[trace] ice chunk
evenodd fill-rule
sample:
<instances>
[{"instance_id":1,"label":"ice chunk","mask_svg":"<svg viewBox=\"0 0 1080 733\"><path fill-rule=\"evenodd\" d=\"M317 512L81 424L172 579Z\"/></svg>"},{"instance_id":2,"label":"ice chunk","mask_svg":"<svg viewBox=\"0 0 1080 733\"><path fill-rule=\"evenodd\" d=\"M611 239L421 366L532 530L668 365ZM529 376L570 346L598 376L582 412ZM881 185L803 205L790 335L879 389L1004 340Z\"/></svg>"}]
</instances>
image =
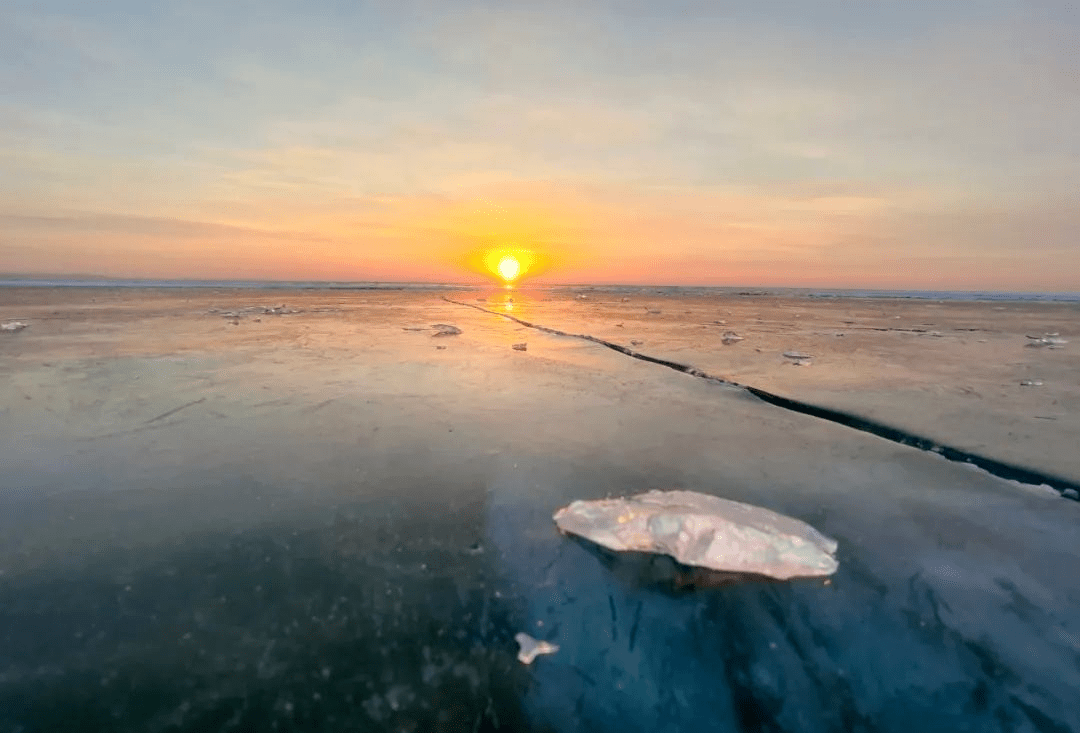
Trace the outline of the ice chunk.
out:
<instances>
[{"instance_id":1,"label":"ice chunk","mask_svg":"<svg viewBox=\"0 0 1080 733\"><path fill-rule=\"evenodd\" d=\"M538 655L553 654L559 651L559 646L546 641L538 640L523 632L519 632L514 637L520 648L518 655L518 660L525 664L531 664Z\"/></svg>"},{"instance_id":2,"label":"ice chunk","mask_svg":"<svg viewBox=\"0 0 1080 733\"><path fill-rule=\"evenodd\" d=\"M433 324L432 328L437 332L432 336L439 337L458 335L462 333L462 329L450 324Z\"/></svg>"},{"instance_id":3,"label":"ice chunk","mask_svg":"<svg viewBox=\"0 0 1080 733\"><path fill-rule=\"evenodd\" d=\"M16 321L0 324L0 330L13 332L22 330L28 327L27 323Z\"/></svg>"},{"instance_id":4,"label":"ice chunk","mask_svg":"<svg viewBox=\"0 0 1080 733\"><path fill-rule=\"evenodd\" d=\"M1027 347L1039 348L1048 347L1052 349L1058 349L1069 342L1065 339L1059 338L1057 333L1053 333L1042 336L1038 336L1026 335L1029 340Z\"/></svg>"},{"instance_id":5,"label":"ice chunk","mask_svg":"<svg viewBox=\"0 0 1080 733\"><path fill-rule=\"evenodd\" d=\"M646 552L670 555L682 564L724 571L763 575L781 579L832 575L838 567L834 554L838 544L803 522L763 508L690 491L654 491L627 498L575 502L555 512L553 518L561 531L579 536L612 550Z\"/></svg>"}]
</instances>

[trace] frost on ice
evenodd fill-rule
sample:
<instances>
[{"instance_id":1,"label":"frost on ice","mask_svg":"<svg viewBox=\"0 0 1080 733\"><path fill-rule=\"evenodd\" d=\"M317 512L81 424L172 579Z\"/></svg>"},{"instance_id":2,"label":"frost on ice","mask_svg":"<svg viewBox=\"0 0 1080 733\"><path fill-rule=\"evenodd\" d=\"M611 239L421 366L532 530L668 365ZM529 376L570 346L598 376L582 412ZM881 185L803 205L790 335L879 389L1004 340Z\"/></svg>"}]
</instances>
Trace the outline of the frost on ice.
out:
<instances>
[{"instance_id":1,"label":"frost on ice","mask_svg":"<svg viewBox=\"0 0 1080 733\"><path fill-rule=\"evenodd\" d=\"M764 575L779 579L826 576L835 572L838 566L834 554L838 544L803 522L763 508L690 491L654 491L627 498L575 502L558 510L553 518L561 531L579 536L612 550L646 552L670 555L683 564L722 571Z\"/></svg>"}]
</instances>

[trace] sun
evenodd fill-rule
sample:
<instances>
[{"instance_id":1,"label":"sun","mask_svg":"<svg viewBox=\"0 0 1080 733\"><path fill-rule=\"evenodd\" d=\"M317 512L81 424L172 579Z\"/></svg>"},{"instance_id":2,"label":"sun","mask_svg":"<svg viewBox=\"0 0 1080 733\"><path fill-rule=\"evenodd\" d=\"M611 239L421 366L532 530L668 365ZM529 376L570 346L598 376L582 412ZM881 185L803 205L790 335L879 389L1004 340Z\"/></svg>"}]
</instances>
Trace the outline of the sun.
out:
<instances>
[{"instance_id":1,"label":"sun","mask_svg":"<svg viewBox=\"0 0 1080 733\"><path fill-rule=\"evenodd\" d=\"M508 283L512 282L521 273L521 266L518 260L512 255L505 255L499 261L497 265L498 274Z\"/></svg>"}]
</instances>

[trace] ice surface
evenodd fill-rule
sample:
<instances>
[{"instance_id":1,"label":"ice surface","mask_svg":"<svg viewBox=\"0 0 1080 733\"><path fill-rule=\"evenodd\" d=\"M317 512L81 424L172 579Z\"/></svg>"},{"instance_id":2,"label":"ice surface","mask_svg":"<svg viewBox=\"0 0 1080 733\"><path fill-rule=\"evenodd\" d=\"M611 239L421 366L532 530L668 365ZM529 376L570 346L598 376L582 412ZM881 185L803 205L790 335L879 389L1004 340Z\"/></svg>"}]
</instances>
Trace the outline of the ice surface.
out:
<instances>
[{"instance_id":1,"label":"ice surface","mask_svg":"<svg viewBox=\"0 0 1080 733\"><path fill-rule=\"evenodd\" d=\"M577 535L613 550L657 553L670 555L683 564L723 571L759 574L781 579L832 575L838 567L834 554L838 544L803 522L763 508L691 491L654 491L627 498L575 502L558 510L553 517L561 531Z\"/></svg>"},{"instance_id":2,"label":"ice surface","mask_svg":"<svg viewBox=\"0 0 1080 733\"><path fill-rule=\"evenodd\" d=\"M281 293L0 288L0 311L32 326L0 342L0 517L0 731L64 729L63 721L80 720L82 730L200 733L208 729L495 730L607 733L674 731L1080 731L1080 503L1019 486L919 450L764 403L743 393L602 347L542 332L425 294L374 291ZM530 299L515 292L515 314L528 321L616 341L645 340L647 352L780 394L873 417L938 440L1078 478L1076 305L959 304L741 297L683 300L635 294L627 308L614 297ZM552 511L577 499L625 495L628 487L693 487L799 518L839 542L842 563L828 580L725 583L669 582L676 561L666 555L615 552L553 532ZM284 301L304 312L237 328L205 315L212 306L235 313ZM562 650L527 667L516 659L519 631L557 642ZM1024 328L1058 332L1072 342L1062 350L1024 348ZM747 338L750 348L724 347L706 325L721 317ZM787 368L779 353L792 347L815 355L814 370ZM879 328L930 324L947 335L937 340ZM428 339L436 322L458 325L467 339ZM1017 388L1024 378L1044 380L1042 388ZM656 303L664 314L646 316L641 303ZM509 348L528 339L530 358Z\"/></svg>"}]
</instances>

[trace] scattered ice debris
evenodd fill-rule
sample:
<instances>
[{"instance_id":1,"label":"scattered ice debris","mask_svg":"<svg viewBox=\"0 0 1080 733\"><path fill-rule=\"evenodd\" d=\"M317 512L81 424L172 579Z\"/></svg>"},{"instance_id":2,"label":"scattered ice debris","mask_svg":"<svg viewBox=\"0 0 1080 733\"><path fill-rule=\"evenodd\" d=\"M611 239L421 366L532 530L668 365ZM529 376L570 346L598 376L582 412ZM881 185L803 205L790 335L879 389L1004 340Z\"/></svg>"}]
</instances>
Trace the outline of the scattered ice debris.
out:
<instances>
[{"instance_id":1,"label":"scattered ice debris","mask_svg":"<svg viewBox=\"0 0 1080 733\"><path fill-rule=\"evenodd\" d=\"M803 522L763 508L690 491L653 491L627 498L575 502L556 511L552 517L561 531L579 536L612 550L666 554L687 565L723 571L762 575L779 579L826 576L835 572L838 564L834 556L838 544Z\"/></svg>"},{"instance_id":2,"label":"scattered ice debris","mask_svg":"<svg viewBox=\"0 0 1080 733\"><path fill-rule=\"evenodd\" d=\"M255 315L275 315L296 314L302 311L295 309L288 309L285 304L275 306L250 306L235 310L224 310L217 308L212 308L208 310L208 314L215 315L219 315L223 318L230 321L237 321L242 318ZM255 318L256 322L261 320L259 318Z\"/></svg>"},{"instance_id":3,"label":"scattered ice debris","mask_svg":"<svg viewBox=\"0 0 1080 733\"><path fill-rule=\"evenodd\" d=\"M28 324L20 321L14 321L0 324L0 330L4 331L15 332L28 328Z\"/></svg>"},{"instance_id":4,"label":"scattered ice debris","mask_svg":"<svg viewBox=\"0 0 1080 733\"><path fill-rule=\"evenodd\" d=\"M1042 380L1034 379L1025 379L1020 382L1020 386L1033 386L1031 387L1043 386L1044 382Z\"/></svg>"},{"instance_id":5,"label":"scattered ice debris","mask_svg":"<svg viewBox=\"0 0 1080 733\"><path fill-rule=\"evenodd\" d=\"M436 330L432 337L442 337L462 334L462 330L454 325L446 324L433 324L432 328Z\"/></svg>"},{"instance_id":6,"label":"scattered ice debris","mask_svg":"<svg viewBox=\"0 0 1080 733\"><path fill-rule=\"evenodd\" d=\"M560 647L546 641L538 640L523 632L519 632L514 637L520 648L517 657L521 662L527 665L532 663L538 655L553 654L559 651Z\"/></svg>"},{"instance_id":7,"label":"scattered ice debris","mask_svg":"<svg viewBox=\"0 0 1080 733\"><path fill-rule=\"evenodd\" d=\"M512 349L519 351L527 351L527 343L523 342L524 343L516 343L512 345Z\"/></svg>"},{"instance_id":8,"label":"scattered ice debris","mask_svg":"<svg viewBox=\"0 0 1080 733\"><path fill-rule=\"evenodd\" d=\"M1029 340L1026 346L1034 348L1042 348L1046 347L1054 349L1060 348L1069 341L1059 338L1059 334L1055 333L1049 333L1042 336L1038 336L1026 335Z\"/></svg>"},{"instance_id":9,"label":"scattered ice debris","mask_svg":"<svg viewBox=\"0 0 1080 733\"><path fill-rule=\"evenodd\" d=\"M643 344L643 341L639 340L631 340L630 343L634 346L638 346Z\"/></svg>"},{"instance_id":10,"label":"scattered ice debris","mask_svg":"<svg viewBox=\"0 0 1080 733\"><path fill-rule=\"evenodd\" d=\"M726 331L722 336L722 343L726 345L734 344L745 339L733 331Z\"/></svg>"}]
</instances>

